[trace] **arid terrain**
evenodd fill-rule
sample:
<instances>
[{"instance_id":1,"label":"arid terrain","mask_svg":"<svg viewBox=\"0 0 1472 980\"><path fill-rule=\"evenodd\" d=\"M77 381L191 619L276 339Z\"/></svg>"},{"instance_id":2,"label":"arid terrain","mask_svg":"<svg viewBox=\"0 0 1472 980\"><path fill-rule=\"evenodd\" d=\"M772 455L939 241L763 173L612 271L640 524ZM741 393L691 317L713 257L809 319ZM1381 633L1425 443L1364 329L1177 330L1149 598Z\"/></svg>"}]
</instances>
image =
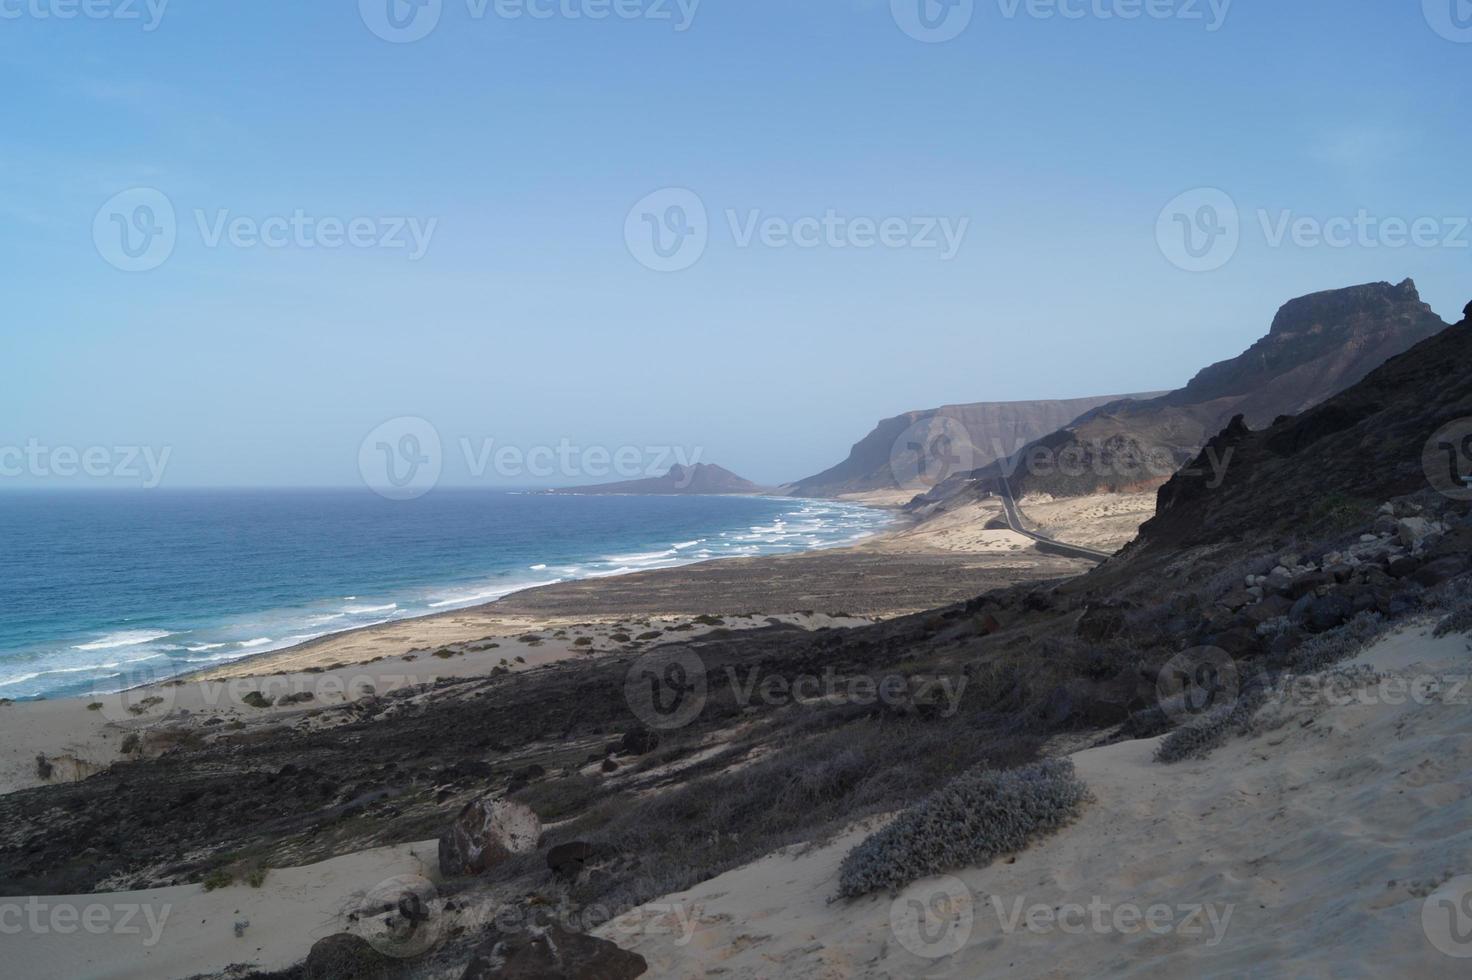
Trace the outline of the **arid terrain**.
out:
<instances>
[{"instance_id":1,"label":"arid terrain","mask_svg":"<svg viewBox=\"0 0 1472 980\"><path fill-rule=\"evenodd\" d=\"M23 971L65 962L69 977L173 975L185 965L208 977L792 976L1240 975L1269 960L1291 973L1457 976L1456 937L1436 918L1468 875L1465 688L1472 623L1472 504L1436 465L1435 446L1472 416L1471 320L1422 342L1324 403L1256 430L1235 418L1201 453L1234 452L1225 473L1188 465L1161 487L1147 521L1137 496L1024 501L1029 520L1064 538L1120 550L1101 564L1045 556L1007 526L999 501L978 496L851 549L749 561L736 560L535 590L479 609L368 630L101 702L5 704L0 890L11 896L62 896L188 918L188 930L159 921L156 942L114 933L66 943L31 934L13 948Z\"/></svg>"}]
</instances>

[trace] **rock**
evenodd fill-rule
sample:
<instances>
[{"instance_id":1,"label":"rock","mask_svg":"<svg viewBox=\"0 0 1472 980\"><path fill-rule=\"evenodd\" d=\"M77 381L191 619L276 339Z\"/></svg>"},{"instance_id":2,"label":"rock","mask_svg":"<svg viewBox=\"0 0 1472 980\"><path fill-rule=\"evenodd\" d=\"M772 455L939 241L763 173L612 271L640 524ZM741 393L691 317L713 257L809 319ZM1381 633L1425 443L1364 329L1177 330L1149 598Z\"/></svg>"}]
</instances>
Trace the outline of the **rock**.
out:
<instances>
[{"instance_id":1,"label":"rock","mask_svg":"<svg viewBox=\"0 0 1472 980\"><path fill-rule=\"evenodd\" d=\"M1288 592L1289 597L1295 600L1307 594L1314 593L1322 588L1326 588L1334 584L1334 577L1322 572L1310 572L1294 579L1289 587Z\"/></svg>"},{"instance_id":2,"label":"rock","mask_svg":"<svg viewBox=\"0 0 1472 980\"><path fill-rule=\"evenodd\" d=\"M441 874L452 877L480 874L517 854L529 853L535 849L541 834L540 820L528 806L508 800L487 797L471 802L462 810L449 830L439 840L439 858Z\"/></svg>"},{"instance_id":3,"label":"rock","mask_svg":"<svg viewBox=\"0 0 1472 980\"><path fill-rule=\"evenodd\" d=\"M1324 632L1341 625L1354 615L1354 606L1349 599L1337 594L1318 598L1306 597L1312 600L1303 624L1312 632Z\"/></svg>"},{"instance_id":4,"label":"rock","mask_svg":"<svg viewBox=\"0 0 1472 980\"><path fill-rule=\"evenodd\" d=\"M304 974L306 980L386 980L394 975L396 964L375 949L364 938L348 933L340 933L320 939L312 946L305 963Z\"/></svg>"},{"instance_id":5,"label":"rock","mask_svg":"<svg viewBox=\"0 0 1472 980\"><path fill-rule=\"evenodd\" d=\"M1419 559L1409 556L1403 556L1392 560L1387 568L1388 575L1396 579L1403 579L1414 573L1422 564Z\"/></svg>"},{"instance_id":6,"label":"rock","mask_svg":"<svg viewBox=\"0 0 1472 980\"><path fill-rule=\"evenodd\" d=\"M624 754L638 756L647 754L655 750L660 743L660 738L658 733L650 729L640 728L625 733L620 740L620 752Z\"/></svg>"},{"instance_id":7,"label":"rock","mask_svg":"<svg viewBox=\"0 0 1472 980\"><path fill-rule=\"evenodd\" d=\"M1414 582L1428 588L1439 585L1462 573L1467 568L1467 558L1453 555L1435 559L1418 569L1411 577Z\"/></svg>"},{"instance_id":8,"label":"rock","mask_svg":"<svg viewBox=\"0 0 1472 980\"><path fill-rule=\"evenodd\" d=\"M1236 612L1249 605L1253 597L1245 590L1238 589L1226 595L1220 600L1221 604L1231 611Z\"/></svg>"},{"instance_id":9,"label":"rock","mask_svg":"<svg viewBox=\"0 0 1472 980\"><path fill-rule=\"evenodd\" d=\"M461 980L633 980L646 972L649 966L642 956L622 949L611 942L583 934L571 932L554 922L544 928L533 928L529 932L497 935L479 947Z\"/></svg>"},{"instance_id":10,"label":"rock","mask_svg":"<svg viewBox=\"0 0 1472 980\"><path fill-rule=\"evenodd\" d=\"M1397 539L1404 547L1414 549L1421 547L1426 538L1438 529L1429 521L1421 517L1411 517L1400 520L1396 527L1396 533Z\"/></svg>"},{"instance_id":11,"label":"rock","mask_svg":"<svg viewBox=\"0 0 1472 980\"><path fill-rule=\"evenodd\" d=\"M514 771L509 778L507 788L507 793L514 793L527 786L531 782L542 777L546 774L545 769L541 766L534 763Z\"/></svg>"},{"instance_id":12,"label":"rock","mask_svg":"<svg viewBox=\"0 0 1472 980\"><path fill-rule=\"evenodd\" d=\"M1335 582L1341 584L1348 581L1353 577L1355 566L1351 564L1338 562L1331 565L1326 565L1326 572L1334 578Z\"/></svg>"},{"instance_id":13,"label":"rock","mask_svg":"<svg viewBox=\"0 0 1472 980\"><path fill-rule=\"evenodd\" d=\"M619 767L618 763L613 758L604 758L600 765L600 770L604 773L611 773L617 771Z\"/></svg>"},{"instance_id":14,"label":"rock","mask_svg":"<svg viewBox=\"0 0 1472 980\"><path fill-rule=\"evenodd\" d=\"M1378 514L1383 515L1394 516L1395 510L1393 503L1387 502L1381 505L1378 511Z\"/></svg>"},{"instance_id":15,"label":"rock","mask_svg":"<svg viewBox=\"0 0 1472 980\"><path fill-rule=\"evenodd\" d=\"M596 855L596 848L587 842L574 841L554 846L547 853L547 864L553 874L562 877L575 877Z\"/></svg>"},{"instance_id":16,"label":"rock","mask_svg":"<svg viewBox=\"0 0 1472 980\"><path fill-rule=\"evenodd\" d=\"M1249 628L1244 626L1234 628L1210 636L1206 645L1218 647L1235 658L1243 658L1255 655L1261 648L1261 641L1254 627Z\"/></svg>"},{"instance_id":17,"label":"rock","mask_svg":"<svg viewBox=\"0 0 1472 980\"><path fill-rule=\"evenodd\" d=\"M1255 624L1259 624L1288 615L1293 605L1289 600L1281 596L1269 596L1260 603L1245 610L1245 616Z\"/></svg>"}]
</instances>

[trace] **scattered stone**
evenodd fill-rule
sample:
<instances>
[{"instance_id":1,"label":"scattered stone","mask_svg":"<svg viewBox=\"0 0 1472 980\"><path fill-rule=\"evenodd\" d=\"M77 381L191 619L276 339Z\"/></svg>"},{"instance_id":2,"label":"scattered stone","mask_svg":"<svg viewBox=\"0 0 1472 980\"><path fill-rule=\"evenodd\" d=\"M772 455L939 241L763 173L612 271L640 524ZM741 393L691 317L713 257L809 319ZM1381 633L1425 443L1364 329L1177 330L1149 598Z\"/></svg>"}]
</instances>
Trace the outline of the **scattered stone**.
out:
<instances>
[{"instance_id":1,"label":"scattered stone","mask_svg":"<svg viewBox=\"0 0 1472 980\"><path fill-rule=\"evenodd\" d=\"M568 930L555 922L543 928L495 936L479 947L461 980L632 980L646 973L649 965L642 956L622 949L611 942Z\"/></svg>"},{"instance_id":2,"label":"scattered stone","mask_svg":"<svg viewBox=\"0 0 1472 980\"><path fill-rule=\"evenodd\" d=\"M441 873L453 877L481 874L517 854L529 853L534 850L541 835L541 823L534 811L525 805L510 800L487 797L468 803L439 842L439 860Z\"/></svg>"}]
</instances>

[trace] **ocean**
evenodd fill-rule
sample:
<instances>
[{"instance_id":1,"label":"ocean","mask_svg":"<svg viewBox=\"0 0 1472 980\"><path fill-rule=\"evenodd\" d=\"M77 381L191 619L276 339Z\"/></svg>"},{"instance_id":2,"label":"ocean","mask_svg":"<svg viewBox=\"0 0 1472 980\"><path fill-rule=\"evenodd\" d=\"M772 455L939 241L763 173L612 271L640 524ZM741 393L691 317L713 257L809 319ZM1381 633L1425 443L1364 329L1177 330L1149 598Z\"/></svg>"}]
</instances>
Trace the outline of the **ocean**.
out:
<instances>
[{"instance_id":1,"label":"ocean","mask_svg":"<svg viewBox=\"0 0 1472 980\"><path fill-rule=\"evenodd\" d=\"M766 555L845 545L882 529L891 519L881 511L838 502L766 497L714 496L624 497L443 490L411 502L388 501L367 491L150 491L125 492L0 492L0 698L23 699L104 693L307 641L330 633L484 603L528 587L668 567L725 557Z\"/></svg>"}]
</instances>

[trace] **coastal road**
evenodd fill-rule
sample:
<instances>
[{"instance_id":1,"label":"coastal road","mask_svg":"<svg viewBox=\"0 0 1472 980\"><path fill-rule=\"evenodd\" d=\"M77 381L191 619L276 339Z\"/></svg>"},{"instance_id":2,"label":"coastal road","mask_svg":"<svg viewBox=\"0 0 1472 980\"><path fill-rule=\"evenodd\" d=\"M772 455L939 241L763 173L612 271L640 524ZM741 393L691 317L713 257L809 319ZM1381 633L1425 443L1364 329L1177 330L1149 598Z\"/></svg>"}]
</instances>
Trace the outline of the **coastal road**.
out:
<instances>
[{"instance_id":1,"label":"coastal road","mask_svg":"<svg viewBox=\"0 0 1472 980\"><path fill-rule=\"evenodd\" d=\"M1026 527L1010 488L1010 484L1004 474L1001 479L1001 498L1007 522L1011 530L1033 540L1040 551L1092 561L1101 564L1109 559L1113 555L1084 547L1063 543Z\"/></svg>"}]
</instances>

